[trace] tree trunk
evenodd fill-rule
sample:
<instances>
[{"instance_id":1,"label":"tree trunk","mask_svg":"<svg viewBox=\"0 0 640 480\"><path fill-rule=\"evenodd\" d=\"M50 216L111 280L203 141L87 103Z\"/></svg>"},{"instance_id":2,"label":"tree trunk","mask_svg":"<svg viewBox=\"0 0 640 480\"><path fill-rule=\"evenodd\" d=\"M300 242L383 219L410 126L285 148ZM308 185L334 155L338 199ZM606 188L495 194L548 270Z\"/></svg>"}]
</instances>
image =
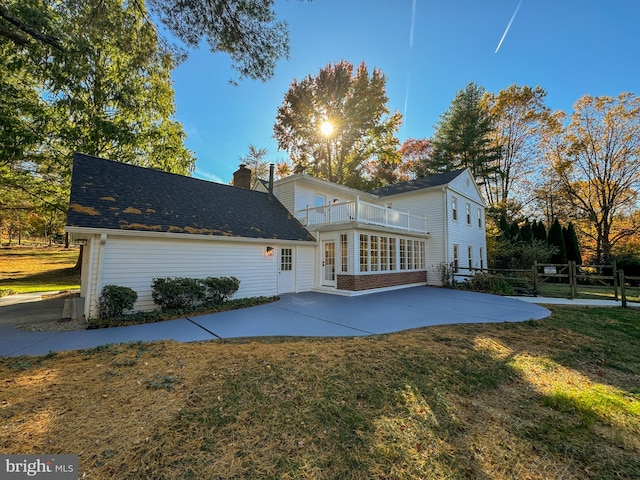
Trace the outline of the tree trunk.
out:
<instances>
[{"instance_id":1,"label":"tree trunk","mask_svg":"<svg viewBox=\"0 0 640 480\"><path fill-rule=\"evenodd\" d=\"M80 271L81 269L83 258L83 250L84 248L81 244L79 251L79 255L76 263L74 267L73 268L74 271Z\"/></svg>"}]
</instances>

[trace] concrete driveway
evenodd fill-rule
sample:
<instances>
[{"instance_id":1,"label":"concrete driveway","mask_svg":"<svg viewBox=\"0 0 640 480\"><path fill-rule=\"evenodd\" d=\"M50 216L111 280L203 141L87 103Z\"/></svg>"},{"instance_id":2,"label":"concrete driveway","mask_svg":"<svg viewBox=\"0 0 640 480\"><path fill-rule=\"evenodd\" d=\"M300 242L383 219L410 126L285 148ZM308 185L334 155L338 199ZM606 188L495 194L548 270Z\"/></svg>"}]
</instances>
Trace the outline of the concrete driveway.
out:
<instances>
[{"instance_id":1,"label":"concrete driveway","mask_svg":"<svg viewBox=\"0 0 640 480\"><path fill-rule=\"evenodd\" d=\"M329 337L373 335L435 325L469 323L510 322L541 319L550 315L550 311L537 305L510 298L479 293L428 287L416 287L350 297L311 292L283 295L279 301L255 307L142 325L104 329L67 332L30 332L0 323L0 356L41 355L49 352L89 348L110 343L163 340L170 339L185 342L244 337L277 336L302 336ZM0 316L4 315L4 307L0 307Z\"/></svg>"}]
</instances>

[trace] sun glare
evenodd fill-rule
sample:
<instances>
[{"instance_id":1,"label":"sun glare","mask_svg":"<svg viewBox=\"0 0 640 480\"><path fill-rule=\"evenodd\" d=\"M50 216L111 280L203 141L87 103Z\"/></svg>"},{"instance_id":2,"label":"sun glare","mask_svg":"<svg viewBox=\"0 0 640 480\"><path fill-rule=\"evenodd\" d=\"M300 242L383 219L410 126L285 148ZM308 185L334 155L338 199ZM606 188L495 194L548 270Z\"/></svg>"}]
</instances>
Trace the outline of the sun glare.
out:
<instances>
[{"instance_id":1,"label":"sun glare","mask_svg":"<svg viewBox=\"0 0 640 480\"><path fill-rule=\"evenodd\" d=\"M320 128L321 132L324 136L330 136L333 132L334 131L334 127L329 121L325 121L321 124Z\"/></svg>"}]
</instances>

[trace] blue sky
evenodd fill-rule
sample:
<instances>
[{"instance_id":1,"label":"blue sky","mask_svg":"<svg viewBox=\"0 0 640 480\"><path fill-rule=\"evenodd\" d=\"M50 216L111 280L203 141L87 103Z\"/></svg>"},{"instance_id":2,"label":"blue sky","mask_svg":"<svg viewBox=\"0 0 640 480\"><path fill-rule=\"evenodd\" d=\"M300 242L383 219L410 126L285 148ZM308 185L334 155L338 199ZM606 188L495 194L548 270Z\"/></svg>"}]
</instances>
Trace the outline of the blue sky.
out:
<instances>
[{"instance_id":1,"label":"blue sky","mask_svg":"<svg viewBox=\"0 0 640 480\"><path fill-rule=\"evenodd\" d=\"M278 62L274 79L267 82L244 80L234 87L227 82L235 75L225 54L212 54L205 48L191 53L189 59L175 69L173 75L178 121L182 122L188 137L185 145L197 155L195 177L227 183L251 144L268 150L267 160L276 162L286 159L286 152L278 150L272 135L276 111L293 80L316 74L329 63L346 60L356 65L363 61L370 69L379 68L387 77L388 108L404 115L404 123L399 132L400 142L410 138L429 138L441 114L447 110L455 94L472 81L494 93L513 84L543 87L547 92L546 105L552 109L571 113L573 103L585 94L615 96L624 91L640 94L640 0L316 0L312 1L276 0L277 17L289 23L291 58ZM512 18L511 25L496 54L496 50Z\"/></svg>"}]
</instances>

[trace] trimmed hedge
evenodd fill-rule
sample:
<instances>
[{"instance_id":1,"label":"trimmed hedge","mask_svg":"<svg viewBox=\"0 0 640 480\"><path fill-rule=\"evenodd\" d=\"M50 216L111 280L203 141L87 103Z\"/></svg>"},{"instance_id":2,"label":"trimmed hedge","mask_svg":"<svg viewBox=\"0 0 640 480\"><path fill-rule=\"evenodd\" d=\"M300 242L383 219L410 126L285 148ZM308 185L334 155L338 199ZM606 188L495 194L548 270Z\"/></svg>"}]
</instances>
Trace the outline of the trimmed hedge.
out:
<instances>
[{"instance_id":1,"label":"trimmed hedge","mask_svg":"<svg viewBox=\"0 0 640 480\"><path fill-rule=\"evenodd\" d=\"M230 299L238 290L241 281L234 277L208 277L204 279L199 279L184 277L165 277L152 279L152 297L155 303L160 306L163 312L189 309L196 305L219 305Z\"/></svg>"},{"instance_id":2,"label":"trimmed hedge","mask_svg":"<svg viewBox=\"0 0 640 480\"><path fill-rule=\"evenodd\" d=\"M122 316L124 311L132 309L138 297L137 293L132 288L114 285L105 285L102 290L99 300L98 311L100 319L111 319Z\"/></svg>"}]
</instances>

